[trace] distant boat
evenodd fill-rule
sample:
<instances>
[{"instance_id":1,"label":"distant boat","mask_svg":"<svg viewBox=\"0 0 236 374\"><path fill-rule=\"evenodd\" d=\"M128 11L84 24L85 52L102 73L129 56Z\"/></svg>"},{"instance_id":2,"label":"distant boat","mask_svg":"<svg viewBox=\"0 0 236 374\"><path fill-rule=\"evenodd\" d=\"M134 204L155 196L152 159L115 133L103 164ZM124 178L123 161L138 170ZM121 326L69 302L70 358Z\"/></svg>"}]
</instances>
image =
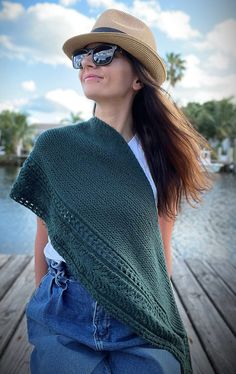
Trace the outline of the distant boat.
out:
<instances>
[{"instance_id":1,"label":"distant boat","mask_svg":"<svg viewBox=\"0 0 236 374\"><path fill-rule=\"evenodd\" d=\"M0 155L5 155L5 151L4 146L0 146Z\"/></svg>"},{"instance_id":2,"label":"distant boat","mask_svg":"<svg viewBox=\"0 0 236 374\"><path fill-rule=\"evenodd\" d=\"M209 172L211 172L216 173L220 171L223 165L222 163L217 163L217 162L215 163L207 164L206 167Z\"/></svg>"},{"instance_id":3,"label":"distant boat","mask_svg":"<svg viewBox=\"0 0 236 374\"><path fill-rule=\"evenodd\" d=\"M206 168L208 172L216 173L220 171L220 170L224 165L223 163L217 162L212 162L211 159L211 154L209 150L205 150L205 148L201 153L201 161L204 165Z\"/></svg>"}]
</instances>

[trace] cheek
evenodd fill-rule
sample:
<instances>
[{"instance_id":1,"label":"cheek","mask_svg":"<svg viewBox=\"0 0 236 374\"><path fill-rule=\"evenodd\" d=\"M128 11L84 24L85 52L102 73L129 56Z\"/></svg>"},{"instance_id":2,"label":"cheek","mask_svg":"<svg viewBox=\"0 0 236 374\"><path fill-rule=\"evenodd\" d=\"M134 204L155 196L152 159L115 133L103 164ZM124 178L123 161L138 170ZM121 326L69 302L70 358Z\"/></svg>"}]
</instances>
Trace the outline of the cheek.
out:
<instances>
[{"instance_id":1,"label":"cheek","mask_svg":"<svg viewBox=\"0 0 236 374\"><path fill-rule=\"evenodd\" d=\"M117 86L122 88L123 91L129 91L132 87L133 77L129 69L122 69L122 70L119 75L116 76L116 78Z\"/></svg>"},{"instance_id":2,"label":"cheek","mask_svg":"<svg viewBox=\"0 0 236 374\"><path fill-rule=\"evenodd\" d=\"M119 74L117 74L117 78L119 78L119 82L123 85L123 87L127 89L132 87L133 82L134 78L134 73L132 68L129 63L125 60L120 60L119 69Z\"/></svg>"}]
</instances>

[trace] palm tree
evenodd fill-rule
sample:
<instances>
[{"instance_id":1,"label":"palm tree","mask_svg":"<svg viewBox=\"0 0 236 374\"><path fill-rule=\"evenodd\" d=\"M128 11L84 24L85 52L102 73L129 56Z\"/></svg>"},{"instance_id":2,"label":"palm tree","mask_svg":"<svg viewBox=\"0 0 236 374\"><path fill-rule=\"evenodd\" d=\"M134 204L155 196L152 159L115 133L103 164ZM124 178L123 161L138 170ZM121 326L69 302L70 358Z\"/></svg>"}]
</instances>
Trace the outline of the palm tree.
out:
<instances>
[{"instance_id":1,"label":"palm tree","mask_svg":"<svg viewBox=\"0 0 236 374\"><path fill-rule=\"evenodd\" d=\"M172 52L166 54L167 75L167 81L169 81L169 85L168 92L170 89L170 87L175 87L176 83L182 79L184 75L184 70L186 69L185 64L186 61L181 58L179 53L177 54L176 54Z\"/></svg>"},{"instance_id":2,"label":"palm tree","mask_svg":"<svg viewBox=\"0 0 236 374\"><path fill-rule=\"evenodd\" d=\"M75 113L71 112L70 114L70 118L65 118L60 121L61 124L68 124L75 123L82 120L81 116L81 112Z\"/></svg>"},{"instance_id":3,"label":"palm tree","mask_svg":"<svg viewBox=\"0 0 236 374\"><path fill-rule=\"evenodd\" d=\"M231 139L232 143L236 137L236 106L233 101L233 97L229 97L223 99L219 101L209 101L202 104L191 102L189 103L182 109L190 121L201 134L208 139L217 139L220 141L227 137Z\"/></svg>"},{"instance_id":4,"label":"palm tree","mask_svg":"<svg viewBox=\"0 0 236 374\"><path fill-rule=\"evenodd\" d=\"M27 120L27 115L22 113L9 111L10 110L5 110L0 113L0 119L1 141L4 146L6 155L18 155L21 153L21 149L23 145L27 146L31 143L33 135L35 134L35 130L34 126L29 126Z\"/></svg>"}]
</instances>

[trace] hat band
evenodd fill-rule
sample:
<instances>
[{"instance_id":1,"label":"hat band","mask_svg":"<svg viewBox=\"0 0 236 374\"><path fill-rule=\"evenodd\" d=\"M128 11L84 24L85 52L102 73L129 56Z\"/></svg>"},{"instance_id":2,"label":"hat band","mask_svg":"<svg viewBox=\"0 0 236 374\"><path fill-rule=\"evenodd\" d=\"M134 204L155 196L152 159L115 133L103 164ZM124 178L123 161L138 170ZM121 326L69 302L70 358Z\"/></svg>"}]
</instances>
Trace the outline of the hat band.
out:
<instances>
[{"instance_id":1,"label":"hat band","mask_svg":"<svg viewBox=\"0 0 236 374\"><path fill-rule=\"evenodd\" d=\"M126 33L124 32L114 28L106 27L98 27L100 28L96 28L91 31L92 32L113 32Z\"/></svg>"}]
</instances>

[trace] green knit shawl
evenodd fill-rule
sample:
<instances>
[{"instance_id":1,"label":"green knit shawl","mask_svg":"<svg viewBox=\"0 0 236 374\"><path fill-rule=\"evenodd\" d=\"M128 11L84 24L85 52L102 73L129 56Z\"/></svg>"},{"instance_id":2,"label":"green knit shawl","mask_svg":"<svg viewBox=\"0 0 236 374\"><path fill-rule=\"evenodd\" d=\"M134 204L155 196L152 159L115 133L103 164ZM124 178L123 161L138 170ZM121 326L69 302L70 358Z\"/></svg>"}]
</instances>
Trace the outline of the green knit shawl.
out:
<instances>
[{"instance_id":1,"label":"green knit shawl","mask_svg":"<svg viewBox=\"0 0 236 374\"><path fill-rule=\"evenodd\" d=\"M155 201L151 186L141 166L127 143L120 133L109 125L96 117L85 122L45 131L38 137L30 154L23 164L10 192L10 197L31 210L45 221L52 245L65 260L70 270L100 304L115 318L128 325L148 342L161 349L167 349L181 362L182 374L192 374L191 362L187 335L176 305L166 266Z\"/></svg>"}]
</instances>

